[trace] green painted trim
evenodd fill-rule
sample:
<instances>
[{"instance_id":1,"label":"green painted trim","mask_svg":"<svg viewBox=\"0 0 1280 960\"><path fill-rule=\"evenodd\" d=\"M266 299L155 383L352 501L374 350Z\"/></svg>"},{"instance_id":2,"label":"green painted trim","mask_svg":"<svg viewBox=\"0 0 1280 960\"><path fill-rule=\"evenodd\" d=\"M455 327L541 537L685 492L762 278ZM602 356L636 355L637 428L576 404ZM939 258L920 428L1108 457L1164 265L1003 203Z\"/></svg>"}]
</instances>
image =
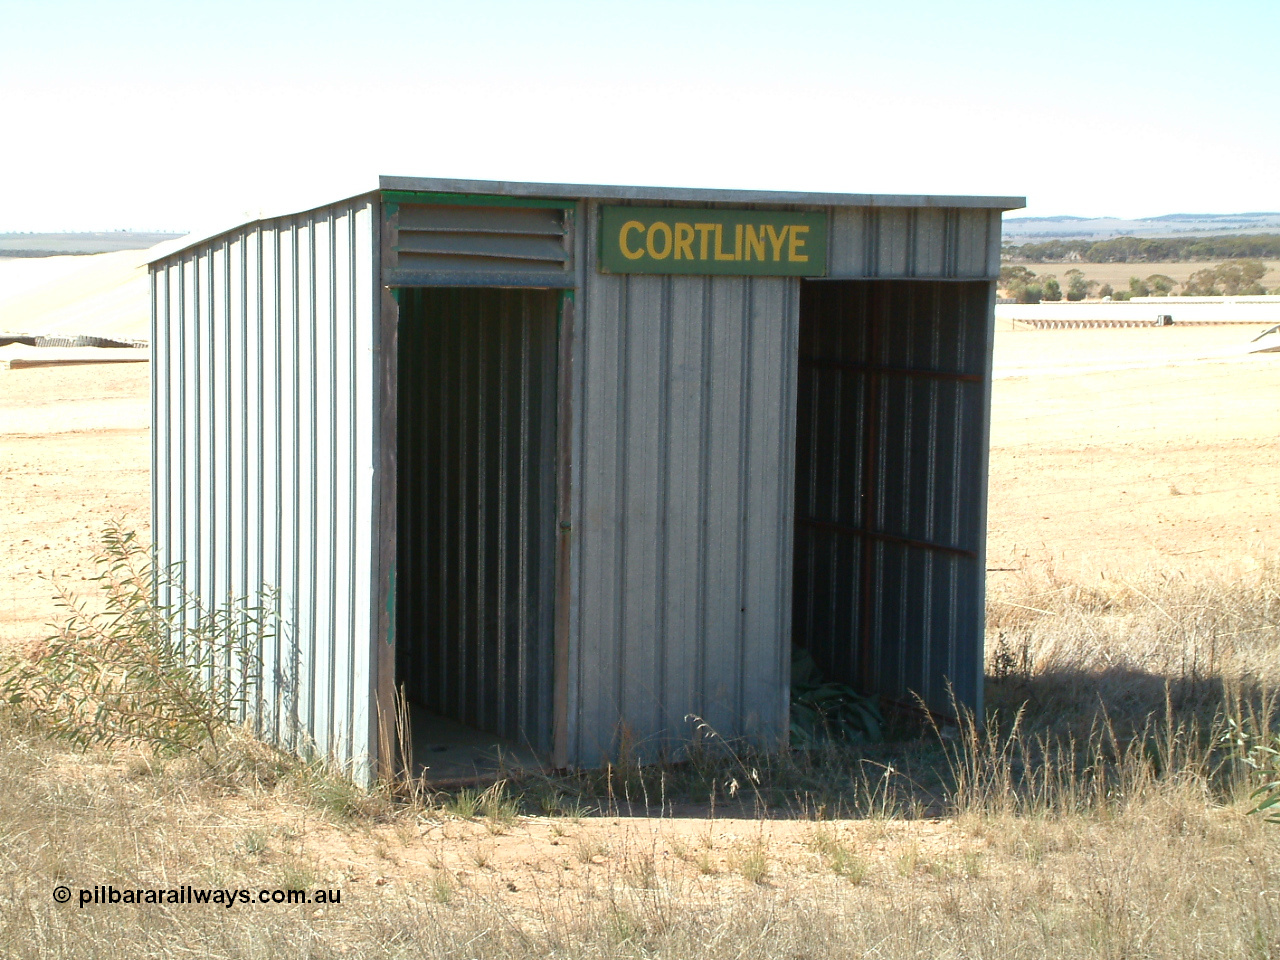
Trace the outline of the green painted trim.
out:
<instances>
[{"instance_id":1,"label":"green painted trim","mask_svg":"<svg viewBox=\"0 0 1280 960\"><path fill-rule=\"evenodd\" d=\"M493 206L574 210L577 205L577 200L559 200L543 198L530 198L510 196L480 195L407 191L382 191L381 198L384 204L408 203L473 206Z\"/></svg>"}]
</instances>

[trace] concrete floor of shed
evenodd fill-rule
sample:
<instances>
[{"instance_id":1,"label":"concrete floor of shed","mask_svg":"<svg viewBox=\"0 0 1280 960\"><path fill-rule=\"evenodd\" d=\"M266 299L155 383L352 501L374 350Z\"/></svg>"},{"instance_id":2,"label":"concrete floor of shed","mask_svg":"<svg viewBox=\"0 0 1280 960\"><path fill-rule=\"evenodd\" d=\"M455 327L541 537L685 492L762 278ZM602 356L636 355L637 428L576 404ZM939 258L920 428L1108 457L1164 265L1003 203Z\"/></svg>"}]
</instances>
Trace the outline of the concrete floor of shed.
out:
<instances>
[{"instance_id":1,"label":"concrete floor of shed","mask_svg":"<svg viewBox=\"0 0 1280 960\"><path fill-rule=\"evenodd\" d=\"M423 775L428 782L435 784L495 780L511 774L546 770L547 764L530 748L439 715L416 703L410 703L411 733L415 775Z\"/></svg>"}]
</instances>

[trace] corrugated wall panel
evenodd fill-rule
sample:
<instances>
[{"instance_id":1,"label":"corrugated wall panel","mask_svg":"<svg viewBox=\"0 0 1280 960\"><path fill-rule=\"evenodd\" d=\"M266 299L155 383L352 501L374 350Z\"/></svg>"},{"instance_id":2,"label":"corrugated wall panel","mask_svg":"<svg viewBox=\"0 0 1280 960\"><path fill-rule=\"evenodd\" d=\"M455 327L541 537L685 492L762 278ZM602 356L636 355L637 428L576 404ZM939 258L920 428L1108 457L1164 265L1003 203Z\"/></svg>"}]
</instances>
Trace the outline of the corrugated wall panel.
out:
<instances>
[{"instance_id":1,"label":"corrugated wall panel","mask_svg":"<svg viewBox=\"0 0 1280 960\"><path fill-rule=\"evenodd\" d=\"M985 279L999 277L1000 211L977 208L869 208L832 208L828 272L829 279L896 278Z\"/></svg>"},{"instance_id":2,"label":"corrugated wall panel","mask_svg":"<svg viewBox=\"0 0 1280 960\"><path fill-rule=\"evenodd\" d=\"M1000 265L1001 212L997 210L963 209L958 212L956 239L956 275L963 277L979 277L998 278Z\"/></svg>"},{"instance_id":3,"label":"corrugated wall panel","mask_svg":"<svg viewBox=\"0 0 1280 960\"><path fill-rule=\"evenodd\" d=\"M180 320L183 340L182 403L181 452L183 457L178 482L182 488L180 510L182 552L173 558L182 565L181 587L186 593L199 592L201 585L202 534L201 517L202 492L206 488L201 482L203 467L201 444L206 419L202 414L205 405L202 397L207 379L203 374L202 354L208 354L207 337L201 336L200 263L199 257L192 257L182 267L183 313Z\"/></svg>"},{"instance_id":4,"label":"corrugated wall panel","mask_svg":"<svg viewBox=\"0 0 1280 960\"><path fill-rule=\"evenodd\" d=\"M277 634L260 650L266 681L250 709L267 737L291 748L313 748L365 777L370 774L370 584L373 486L372 373L376 220L371 199L262 223L216 238L153 266L155 306L153 396L155 414L153 512L159 561L178 565L181 585L209 608L233 596L258 600L266 588L280 591Z\"/></svg>"},{"instance_id":5,"label":"corrugated wall panel","mask_svg":"<svg viewBox=\"0 0 1280 960\"><path fill-rule=\"evenodd\" d=\"M776 280L750 286L747 313L748 338L746 365L749 419L744 435L744 560L741 653L739 663L742 732L766 743L775 742L780 718L784 725L789 714L790 651L784 641L789 632L792 581L794 485L792 466L794 462L796 378L799 292L796 283Z\"/></svg>"},{"instance_id":6,"label":"corrugated wall panel","mask_svg":"<svg viewBox=\"0 0 1280 960\"><path fill-rule=\"evenodd\" d=\"M894 277L913 276L916 271L913 237L918 212L915 210L889 208L875 210L877 243L874 275L878 277Z\"/></svg>"},{"instance_id":7,"label":"corrugated wall panel","mask_svg":"<svg viewBox=\"0 0 1280 960\"><path fill-rule=\"evenodd\" d=\"M679 747L692 731L686 716L702 716L724 737L749 735L774 744L785 734L787 668L782 643L789 594L793 375L799 299L795 280L686 277L620 277L584 271L575 360L574 577L571 630L569 760L597 764L625 747L647 757ZM586 249L595 249L595 210L588 206Z\"/></svg>"}]
</instances>

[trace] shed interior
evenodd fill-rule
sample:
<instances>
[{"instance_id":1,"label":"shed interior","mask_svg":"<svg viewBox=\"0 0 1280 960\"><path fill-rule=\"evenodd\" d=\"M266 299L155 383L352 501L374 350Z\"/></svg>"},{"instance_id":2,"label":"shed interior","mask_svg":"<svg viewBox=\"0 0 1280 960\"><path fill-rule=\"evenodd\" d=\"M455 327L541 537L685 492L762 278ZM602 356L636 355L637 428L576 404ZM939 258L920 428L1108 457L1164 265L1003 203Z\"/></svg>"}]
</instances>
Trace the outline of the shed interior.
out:
<instances>
[{"instance_id":1,"label":"shed interior","mask_svg":"<svg viewBox=\"0 0 1280 960\"><path fill-rule=\"evenodd\" d=\"M414 768L437 780L475 776L498 769L538 765L551 749L553 720L557 347L561 291L480 287L404 288L395 290L399 306L397 448L397 560L396 685L408 703Z\"/></svg>"},{"instance_id":2,"label":"shed interior","mask_svg":"<svg viewBox=\"0 0 1280 960\"><path fill-rule=\"evenodd\" d=\"M910 689L931 705L978 702L981 634L981 550L986 456L985 402L990 284L986 282L902 280L804 280L801 287L797 405L792 643L809 651L825 677L868 693L893 696Z\"/></svg>"}]
</instances>

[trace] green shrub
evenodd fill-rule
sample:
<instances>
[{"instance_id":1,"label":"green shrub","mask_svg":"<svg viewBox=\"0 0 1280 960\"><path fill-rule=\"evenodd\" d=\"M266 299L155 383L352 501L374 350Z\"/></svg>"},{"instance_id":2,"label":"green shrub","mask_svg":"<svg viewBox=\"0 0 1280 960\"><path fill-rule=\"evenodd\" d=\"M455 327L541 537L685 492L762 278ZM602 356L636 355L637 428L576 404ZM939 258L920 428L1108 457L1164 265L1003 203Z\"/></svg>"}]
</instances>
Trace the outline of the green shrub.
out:
<instances>
[{"instance_id":1,"label":"green shrub","mask_svg":"<svg viewBox=\"0 0 1280 960\"><path fill-rule=\"evenodd\" d=\"M99 610L55 582L58 606L67 612L65 621L37 652L0 667L0 703L5 703L55 737L84 748L127 741L146 744L158 752L194 754L216 763L221 742L232 723L248 718L261 675L260 646L272 633L274 598L269 592L257 605L233 598L215 610L207 610L182 590L175 570L159 571L135 533L114 524L103 531L96 577L102 600ZM168 605L157 602L157 590L177 600Z\"/></svg>"},{"instance_id":2,"label":"green shrub","mask_svg":"<svg viewBox=\"0 0 1280 960\"><path fill-rule=\"evenodd\" d=\"M807 650L793 646L792 657L791 714L791 742L793 746L804 747L830 741L856 742L861 741L879 741L883 736L884 720L874 700L861 695L845 684L827 681L821 676L814 660Z\"/></svg>"}]
</instances>

